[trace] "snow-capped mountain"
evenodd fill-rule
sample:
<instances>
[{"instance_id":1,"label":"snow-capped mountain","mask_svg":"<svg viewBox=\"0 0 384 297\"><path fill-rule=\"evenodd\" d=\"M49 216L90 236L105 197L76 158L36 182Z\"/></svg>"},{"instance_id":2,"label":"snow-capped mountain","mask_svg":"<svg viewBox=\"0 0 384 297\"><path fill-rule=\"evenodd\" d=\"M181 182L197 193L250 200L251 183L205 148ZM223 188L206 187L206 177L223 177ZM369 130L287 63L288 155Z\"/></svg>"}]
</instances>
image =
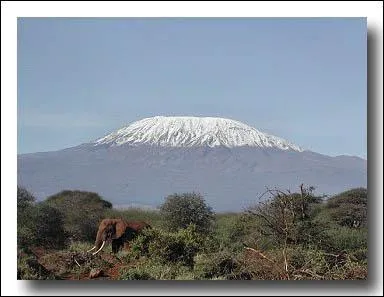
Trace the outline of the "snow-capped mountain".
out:
<instances>
[{"instance_id":1,"label":"snow-capped mountain","mask_svg":"<svg viewBox=\"0 0 384 297\"><path fill-rule=\"evenodd\" d=\"M306 150L278 137L267 134L240 122L228 119L216 118L178 117L153 117L137 121L114 132L90 142L58 151L18 155L18 185L25 187L40 200L64 190L80 190L96 192L115 205L133 205L158 206L163 202L165 197L173 193L198 192L204 196L208 204L218 211L237 211L257 202L257 198L267 187L295 191L301 183L315 187L318 194L334 194L355 187L367 187L367 161L358 157L348 156L331 157Z\"/></svg>"},{"instance_id":2,"label":"snow-capped mountain","mask_svg":"<svg viewBox=\"0 0 384 297\"><path fill-rule=\"evenodd\" d=\"M137 121L126 127L120 129L94 141L95 145L107 144L113 146L117 146L125 144L134 145L140 145L144 144L168 147L187 147L206 146L210 147L223 146L231 148L236 147L245 146L265 148L276 148L286 150L303 151L303 149L281 138L264 133L241 122L225 118L207 117L173 117L157 116L155 117L147 118Z\"/></svg>"}]
</instances>

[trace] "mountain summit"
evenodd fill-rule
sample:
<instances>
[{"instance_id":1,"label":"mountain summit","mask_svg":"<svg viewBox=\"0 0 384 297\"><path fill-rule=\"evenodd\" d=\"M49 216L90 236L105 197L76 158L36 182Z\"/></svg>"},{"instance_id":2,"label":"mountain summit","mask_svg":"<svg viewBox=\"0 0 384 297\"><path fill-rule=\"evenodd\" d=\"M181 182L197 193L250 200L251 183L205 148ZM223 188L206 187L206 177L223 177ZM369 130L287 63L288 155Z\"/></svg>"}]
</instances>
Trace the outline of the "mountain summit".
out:
<instances>
[{"instance_id":1,"label":"mountain summit","mask_svg":"<svg viewBox=\"0 0 384 297\"><path fill-rule=\"evenodd\" d=\"M166 196L175 193L198 192L204 196L207 202L216 211L239 211L257 202L260 195L267 188L295 189L302 183L316 188L316 194L335 194L356 187L367 187L367 161L358 158L345 156L333 157L302 149L280 138L269 135L238 121L228 119L208 117L166 117L159 116L140 120L94 141L57 151L18 155L18 185L24 187L33 193L38 200L42 200L49 196L64 190L73 189L95 192L115 205L136 205L158 207Z\"/></svg>"},{"instance_id":2,"label":"mountain summit","mask_svg":"<svg viewBox=\"0 0 384 297\"><path fill-rule=\"evenodd\" d=\"M243 146L265 148L275 148L283 150L290 150L302 152L303 149L281 138L264 133L256 129L241 122L225 118L207 117L175 117L157 116L140 120L98 139L92 143L95 145L100 145L119 146L124 144L133 145L155 145L165 147L192 147L207 146L211 147L222 146L233 148Z\"/></svg>"}]
</instances>

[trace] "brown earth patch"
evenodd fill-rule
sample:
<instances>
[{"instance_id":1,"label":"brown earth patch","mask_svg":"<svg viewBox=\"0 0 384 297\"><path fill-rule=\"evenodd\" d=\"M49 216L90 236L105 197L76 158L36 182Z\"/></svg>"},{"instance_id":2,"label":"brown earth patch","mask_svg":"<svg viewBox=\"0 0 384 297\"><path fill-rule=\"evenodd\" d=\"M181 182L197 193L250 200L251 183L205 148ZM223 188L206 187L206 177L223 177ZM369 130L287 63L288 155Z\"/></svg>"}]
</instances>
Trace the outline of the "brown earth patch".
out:
<instances>
[{"instance_id":1,"label":"brown earth patch","mask_svg":"<svg viewBox=\"0 0 384 297\"><path fill-rule=\"evenodd\" d=\"M127 267L134 265L134 263L125 263L115 255L105 252L101 252L94 257L91 253L81 252L61 251L49 250L39 247L35 247L30 249L32 253L36 258L36 262L46 271L54 275L59 279L66 280L116 280L118 279L120 268Z\"/></svg>"}]
</instances>

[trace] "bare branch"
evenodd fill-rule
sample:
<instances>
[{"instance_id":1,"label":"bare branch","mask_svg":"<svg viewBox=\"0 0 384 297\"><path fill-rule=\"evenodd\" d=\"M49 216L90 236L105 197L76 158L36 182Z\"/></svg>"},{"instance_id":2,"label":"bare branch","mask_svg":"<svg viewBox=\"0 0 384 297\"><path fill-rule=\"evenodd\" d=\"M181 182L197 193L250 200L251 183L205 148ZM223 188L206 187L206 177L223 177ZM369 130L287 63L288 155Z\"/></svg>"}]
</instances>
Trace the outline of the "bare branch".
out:
<instances>
[{"instance_id":1,"label":"bare branch","mask_svg":"<svg viewBox=\"0 0 384 297\"><path fill-rule=\"evenodd\" d=\"M244 249L253 251L255 253L265 259L272 263L276 264L276 263L264 255L262 252L249 247L244 247Z\"/></svg>"}]
</instances>

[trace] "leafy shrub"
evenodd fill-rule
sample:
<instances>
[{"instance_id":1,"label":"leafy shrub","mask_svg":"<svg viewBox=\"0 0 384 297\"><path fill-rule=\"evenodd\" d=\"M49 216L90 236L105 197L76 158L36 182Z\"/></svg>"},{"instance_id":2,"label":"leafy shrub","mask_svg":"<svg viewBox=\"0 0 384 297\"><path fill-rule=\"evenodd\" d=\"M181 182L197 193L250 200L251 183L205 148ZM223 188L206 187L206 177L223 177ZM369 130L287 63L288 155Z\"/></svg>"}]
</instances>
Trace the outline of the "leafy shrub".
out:
<instances>
[{"instance_id":1,"label":"leafy shrub","mask_svg":"<svg viewBox=\"0 0 384 297\"><path fill-rule=\"evenodd\" d=\"M331 252L339 252L344 250L349 251L360 249L367 248L368 240L368 233L367 229L363 228L359 229L353 229L346 227L339 227L337 228L333 228L326 231L327 237L328 235L328 240L325 245L324 249Z\"/></svg>"},{"instance_id":2,"label":"leafy shrub","mask_svg":"<svg viewBox=\"0 0 384 297\"><path fill-rule=\"evenodd\" d=\"M363 264L367 264L368 258L368 249L366 248L362 248L355 250L351 252L351 256L354 260Z\"/></svg>"},{"instance_id":3,"label":"leafy shrub","mask_svg":"<svg viewBox=\"0 0 384 297\"><path fill-rule=\"evenodd\" d=\"M367 206L367 189L363 188L354 188L356 189L351 189L347 191L345 191L330 198L327 202L327 207L332 208L336 208L345 203L357 205Z\"/></svg>"},{"instance_id":4,"label":"leafy shrub","mask_svg":"<svg viewBox=\"0 0 384 297\"><path fill-rule=\"evenodd\" d=\"M17 206L17 214L18 212L17 225L18 228L17 237L18 248L28 248L37 245L50 248L61 248L65 246L66 236L63 226L63 216L60 211L48 205L43 202L39 203L35 203L35 199L27 190L18 187Z\"/></svg>"},{"instance_id":5,"label":"leafy shrub","mask_svg":"<svg viewBox=\"0 0 384 297\"><path fill-rule=\"evenodd\" d=\"M33 231L33 226L34 228L35 223L32 218L34 211L35 197L24 188L22 187L17 187L17 243L18 247L24 247L33 244L35 241L35 235Z\"/></svg>"},{"instance_id":6,"label":"leafy shrub","mask_svg":"<svg viewBox=\"0 0 384 297\"><path fill-rule=\"evenodd\" d=\"M249 237L253 238L254 236L253 232L255 227L254 222L249 216L245 216L241 214L217 214L216 217L216 227L213 235L221 247L233 250L233 251L244 248L242 243L248 241Z\"/></svg>"},{"instance_id":7,"label":"leafy shrub","mask_svg":"<svg viewBox=\"0 0 384 297\"><path fill-rule=\"evenodd\" d=\"M65 246L67 237L64 228L64 218L62 213L57 209L45 204L46 203L42 203L36 206L35 225L33 229L35 233L36 239L36 245L52 248L61 248Z\"/></svg>"},{"instance_id":8,"label":"leafy shrub","mask_svg":"<svg viewBox=\"0 0 384 297\"><path fill-rule=\"evenodd\" d=\"M34 255L28 254L21 250L18 250L17 259L17 280L52 280L57 279L55 275L50 272L43 266L39 263Z\"/></svg>"},{"instance_id":9,"label":"leafy shrub","mask_svg":"<svg viewBox=\"0 0 384 297\"><path fill-rule=\"evenodd\" d=\"M318 248L324 247L324 244L329 241L329 236L327 233L328 228L328 224L324 222L312 220L304 220L297 223L296 243L304 246L311 247L315 246Z\"/></svg>"},{"instance_id":10,"label":"leafy shrub","mask_svg":"<svg viewBox=\"0 0 384 297\"><path fill-rule=\"evenodd\" d=\"M155 280L155 278L153 278L149 272L147 272L145 268L144 268L138 267L140 268L128 268L130 269L125 268L120 271L118 279L121 280Z\"/></svg>"},{"instance_id":11,"label":"leafy shrub","mask_svg":"<svg viewBox=\"0 0 384 297\"><path fill-rule=\"evenodd\" d=\"M36 236L34 232L32 227L24 226L18 226L17 233L17 244L18 248L23 249L27 248L36 244L37 240L36 241Z\"/></svg>"},{"instance_id":12,"label":"leafy shrub","mask_svg":"<svg viewBox=\"0 0 384 297\"><path fill-rule=\"evenodd\" d=\"M350 203L342 203L337 208L333 208L329 210L332 220L336 222L341 226L354 227L366 226L367 220L367 211L366 206L352 204Z\"/></svg>"},{"instance_id":13,"label":"leafy shrub","mask_svg":"<svg viewBox=\"0 0 384 297\"><path fill-rule=\"evenodd\" d=\"M335 280L366 280L368 276L368 272L367 265L361 264L357 262L353 261L352 262L350 258L347 258L346 262L342 267L338 267L336 266L328 272L325 276L326 279Z\"/></svg>"},{"instance_id":14,"label":"leafy shrub","mask_svg":"<svg viewBox=\"0 0 384 297\"><path fill-rule=\"evenodd\" d=\"M69 237L74 241L79 241L83 240L90 241L94 241L97 231L99 222L100 222L104 215L104 211L112 207L111 203L102 199L97 193L81 191L70 191L66 190L51 196L46 199L46 203L62 212L64 215L64 228Z\"/></svg>"},{"instance_id":15,"label":"leafy shrub","mask_svg":"<svg viewBox=\"0 0 384 297\"><path fill-rule=\"evenodd\" d=\"M331 216L333 220L342 226L355 227L367 227L367 190L363 188L358 188L347 191L341 193L331 198L327 202L327 206L329 210Z\"/></svg>"},{"instance_id":16,"label":"leafy shrub","mask_svg":"<svg viewBox=\"0 0 384 297\"><path fill-rule=\"evenodd\" d=\"M155 260L156 258L159 263L167 264L165 263L181 263L182 265L193 266L193 259L197 252L199 252L203 247L204 238L196 231L196 226L191 225L186 229L182 229L175 233L166 232L155 228L146 230L135 239L132 244L132 252L136 254L136 256L145 256Z\"/></svg>"},{"instance_id":17,"label":"leafy shrub","mask_svg":"<svg viewBox=\"0 0 384 297\"><path fill-rule=\"evenodd\" d=\"M204 254L200 254L196 255L195 259L194 272L200 279L210 279L214 278L223 277L224 279L228 278L238 269L239 265L237 261L231 254L229 251L222 251L217 253Z\"/></svg>"},{"instance_id":18,"label":"leafy shrub","mask_svg":"<svg viewBox=\"0 0 384 297\"><path fill-rule=\"evenodd\" d=\"M190 225L187 229L181 230L176 233L171 233L165 234L156 241L151 242L149 248L149 253L156 258L160 259L161 262L165 263L170 262L177 263L181 263L188 266L193 266L193 259L196 253L198 252L202 245L202 239L196 231L194 225Z\"/></svg>"},{"instance_id":19,"label":"leafy shrub","mask_svg":"<svg viewBox=\"0 0 384 297\"><path fill-rule=\"evenodd\" d=\"M242 266L253 275L253 279L272 280L284 279L285 280L318 280L327 279L332 273L332 271L338 271L346 262L347 258L345 254L336 255L328 254L322 250L315 248L304 247L296 244L285 249L280 247L273 250L263 252L245 253L241 259Z\"/></svg>"},{"instance_id":20,"label":"leafy shrub","mask_svg":"<svg viewBox=\"0 0 384 297\"><path fill-rule=\"evenodd\" d=\"M301 246L296 246L290 248L287 252L288 256L288 260L290 267L290 272L293 277L300 279L304 278L307 279L312 277L315 275L320 275L316 278L321 278L320 274L321 275L327 272L329 268L325 256L325 252L319 249L313 248L308 248Z\"/></svg>"},{"instance_id":21,"label":"leafy shrub","mask_svg":"<svg viewBox=\"0 0 384 297\"><path fill-rule=\"evenodd\" d=\"M164 220L166 228L171 231L176 231L180 229L187 228L189 225L194 224L199 232L207 234L211 231L214 218L214 214L211 208L205 202L204 198L200 194L194 193L185 193L181 194L173 194L166 197L165 201L160 208L160 212Z\"/></svg>"},{"instance_id":22,"label":"leafy shrub","mask_svg":"<svg viewBox=\"0 0 384 297\"><path fill-rule=\"evenodd\" d=\"M133 256L133 257L138 258L143 256L148 258L149 254L149 247L151 243L152 242L159 239L162 235L162 231L161 230L156 228L151 228L153 229L144 229L131 243L131 252Z\"/></svg>"},{"instance_id":23,"label":"leafy shrub","mask_svg":"<svg viewBox=\"0 0 384 297\"><path fill-rule=\"evenodd\" d=\"M73 241L68 243L68 248L67 246L68 251L73 252L83 252L88 250L94 246L94 244L91 244L87 242L75 241Z\"/></svg>"},{"instance_id":24,"label":"leafy shrub","mask_svg":"<svg viewBox=\"0 0 384 297\"><path fill-rule=\"evenodd\" d=\"M18 211L21 211L28 207L32 206L36 200L34 196L23 187L19 187L18 185L17 190L17 207Z\"/></svg>"},{"instance_id":25,"label":"leafy shrub","mask_svg":"<svg viewBox=\"0 0 384 297\"><path fill-rule=\"evenodd\" d=\"M123 280L157 280L190 279L194 279L192 271L188 268L184 266L179 263L166 264L159 262L155 260L146 260L148 261L139 262L136 266L125 267L120 270L118 279Z\"/></svg>"},{"instance_id":26,"label":"leafy shrub","mask_svg":"<svg viewBox=\"0 0 384 297\"><path fill-rule=\"evenodd\" d=\"M295 248L291 253L292 255L290 260L294 267L294 269L290 274L297 279L332 279L336 280L349 279L365 279L367 276L367 265L363 263L358 263L358 261L352 259L351 254L344 252L332 254L333 253L327 253L321 250L315 249L307 249Z\"/></svg>"},{"instance_id":27,"label":"leafy shrub","mask_svg":"<svg viewBox=\"0 0 384 297\"><path fill-rule=\"evenodd\" d=\"M367 265L354 260L351 254L344 252L331 254L316 248L304 247L299 245L295 245L287 248L288 249L278 248L272 250L261 252L246 251L237 259L241 265L239 268L252 274L253 279L272 280L284 279L297 280L354 279L365 279L367 275Z\"/></svg>"}]
</instances>

